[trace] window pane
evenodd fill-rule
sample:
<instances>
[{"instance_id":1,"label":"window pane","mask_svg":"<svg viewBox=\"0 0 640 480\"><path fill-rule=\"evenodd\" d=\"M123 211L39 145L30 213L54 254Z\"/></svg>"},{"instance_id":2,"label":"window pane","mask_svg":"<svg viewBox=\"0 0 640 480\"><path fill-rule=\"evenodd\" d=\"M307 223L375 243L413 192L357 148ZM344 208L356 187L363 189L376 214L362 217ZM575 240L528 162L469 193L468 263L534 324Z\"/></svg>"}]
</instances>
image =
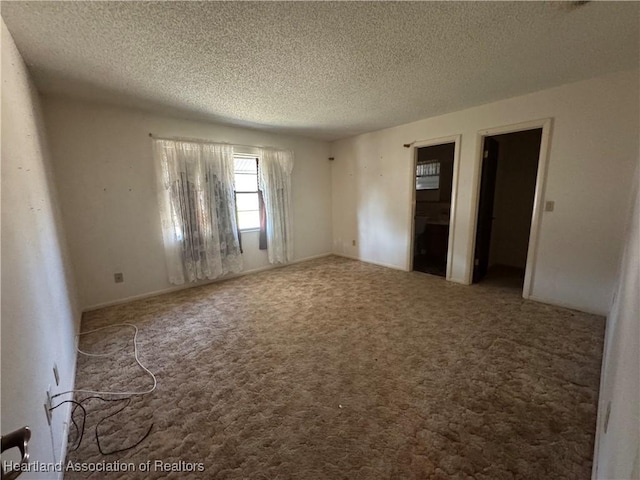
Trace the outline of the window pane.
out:
<instances>
[{"instance_id":1,"label":"window pane","mask_svg":"<svg viewBox=\"0 0 640 480\"><path fill-rule=\"evenodd\" d=\"M255 157L245 157L241 156L234 158L235 175L234 175L236 195L236 206L238 214L238 227L242 230L259 228L259 206L257 190L258 190L257 163Z\"/></svg>"},{"instance_id":2,"label":"window pane","mask_svg":"<svg viewBox=\"0 0 640 480\"><path fill-rule=\"evenodd\" d=\"M252 175L248 174L241 174L235 173L235 189L237 192L250 191L254 192L258 190L257 179L257 175L255 174Z\"/></svg>"},{"instance_id":3,"label":"window pane","mask_svg":"<svg viewBox=\"0 0 640 480\"><path fill-rule=\"evenodd\" d=\"M250 157L234 157L235 173L240 173L257 174L257 165L256 158Z\"/></svg>"},{"instance_id":4,"label":"window pane","mask_svg":"<svg viewBox=\"0 0 640 480\"><path fill-rule=\"evenodd\" d=\"M260 227L259 216L259 211L238 211L238 225L241 230L258 228Z\"/></svg>"},{"instance_id":5,"label":"window pane","mask_svg":"<svg viewBox=\"0 0 640 480\"><path fill-rule=\"evenodd\" d=\"M259 201L257 193L236 193L236 207L238 211L257 210L259 209Z\"/></svg>"}]
</instances>

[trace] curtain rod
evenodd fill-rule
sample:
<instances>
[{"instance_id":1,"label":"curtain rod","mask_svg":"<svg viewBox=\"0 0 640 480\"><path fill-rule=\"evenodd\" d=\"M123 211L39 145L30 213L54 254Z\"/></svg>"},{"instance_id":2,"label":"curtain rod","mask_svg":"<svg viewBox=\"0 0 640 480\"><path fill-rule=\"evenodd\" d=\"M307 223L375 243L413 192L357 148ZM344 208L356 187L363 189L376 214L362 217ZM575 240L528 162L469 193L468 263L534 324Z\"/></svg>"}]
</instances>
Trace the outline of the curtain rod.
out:
<instances>
[{"instance_id":1,"label":"curtain rod","mask_svg":"<svg viewBox=\"0 0 640 480\"><path fill-rule=\"evenodd\" d=\"M201 139L186 137L165 137L157 136L149 132L148 136L154 139L161 140L182 141L195 143L210 144L216 144L229 145L233 147L261 148L265 149L280 150L289 150L281 148L272 146L254 145L246 145L234 143L214 141L210 140Z\"/></svg>"}]
</instances>

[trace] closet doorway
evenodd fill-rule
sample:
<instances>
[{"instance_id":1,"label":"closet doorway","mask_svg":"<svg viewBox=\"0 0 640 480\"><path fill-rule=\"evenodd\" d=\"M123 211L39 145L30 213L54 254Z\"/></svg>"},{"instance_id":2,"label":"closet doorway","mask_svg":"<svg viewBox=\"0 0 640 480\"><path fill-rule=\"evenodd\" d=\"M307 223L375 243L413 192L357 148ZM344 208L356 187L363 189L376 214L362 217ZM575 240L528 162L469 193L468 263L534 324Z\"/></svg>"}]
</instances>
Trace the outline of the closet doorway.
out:
<instances>
[{"instance_id":1,"label":"closet doorway","mask_svg":"<svg viewBox=\"0 0 640 480\"><path fill-rule=\"evenodd\" d=\"M429 145L415 147L414 190L414 200L412 264L412 270L447 277L451 239L452 198L454 198L454 177L456 150L457 143L455 138L451 141Z\"/></svg>"},{"instance_id":2,"label":"closet doorway","mask_svg":"<svg viewBox=\"0 0 640 480\"><path fill-rule=\"evenodd\" d=\"M534 233L533 222L537 217L534 208L536 197L541 195L540 181L543 177L540 167L541 152L543 137L543 127L483 136L481 169L475 237L474 259L472 273L472 283L491 283L498 286L521 290L526 297L529 292L525 286L528 269L530 274L532 269L530 256L533 251L532 244Z\"/></svg>"}]
</instances>

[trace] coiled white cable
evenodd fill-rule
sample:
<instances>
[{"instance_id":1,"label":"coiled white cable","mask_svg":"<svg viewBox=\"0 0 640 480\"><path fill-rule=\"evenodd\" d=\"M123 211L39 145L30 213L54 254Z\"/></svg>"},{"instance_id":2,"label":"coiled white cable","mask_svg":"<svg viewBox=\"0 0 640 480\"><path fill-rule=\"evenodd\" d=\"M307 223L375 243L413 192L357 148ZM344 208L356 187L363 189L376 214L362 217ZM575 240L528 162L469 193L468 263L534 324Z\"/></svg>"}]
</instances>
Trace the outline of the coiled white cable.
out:
<instances>
[{"instance_id":1,"label":"coiled white cable","mask_svg":"<svg viewBox=\"0 0 640 480\"><path fill-rule=\"evenodd\" d=\"M153 380L153 385L150 389L143 391L114 392L110 391L98 391L83 389L75 389L55 394L51 398L55 398L66 394L78 392L99 395L117 395L121 396L142 395L148 394L154 391L157 386L157 380L154 374L140 362L138 355L137 339L138 329L136 325L128 323L120 323L98 328L84 332L78 333L76 336L78 337L111 328L118 327L132 327L134 330L133 344L134 342L134 357L137 363ZM82 351L79 347L75 347L78 353L88 356L99 357L104 357L112 355L114 353L90 353Z\"/></svg>"}]
</instances>

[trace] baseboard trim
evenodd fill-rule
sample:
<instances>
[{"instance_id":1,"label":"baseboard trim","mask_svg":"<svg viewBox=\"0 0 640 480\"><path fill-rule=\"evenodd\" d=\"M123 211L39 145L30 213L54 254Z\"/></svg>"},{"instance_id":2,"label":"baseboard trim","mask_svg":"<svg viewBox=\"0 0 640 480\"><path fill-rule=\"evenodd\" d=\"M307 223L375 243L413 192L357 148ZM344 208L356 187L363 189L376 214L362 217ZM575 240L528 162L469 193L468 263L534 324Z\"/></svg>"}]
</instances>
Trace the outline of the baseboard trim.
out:
<instances>
[{"instance_id":1,"label":"baseboard trim","mask_svg":"<svg viewBox=\"0 0 640 480\"><path fill-rule=\"evenodd\" d=\"M64 414L63 429L59 456L57 462L63 467L57 476L57 480L63 480L65 472L66 457L68 445L69 426L71 425L72 404L68 403L63 409ZM77 352L79 344L79 337L76 330L74 341L74 353L76 353L74 357L75 361L73 363L71 375L71 382L68 389L71 391L75 389L76 370L77 368ZM70 399L74 399L72 393L70 398ZM76 323L79 327L80 322Z\"/></svg>"},{"instance_id":2,"label":"baseboard trim","mask_svg":"<svg viewBox=\"0 0 640 480\"><path fill-rule=\"evenodd\" d=\"M408 271L406 268L397 266L398 265L386 264L386 263L369 260L354 256L342 253L333 252L332 255L333 255L359 261L366 263L384 267L396 270L404 271Z\"/></svg>"},{"instance_id":3,"label":"baseboard trim","mask_svg":"<svg viewBox=\"0 0 640 480\"><path fill-rule=\"evenodd\" d=\"M400 266L369 260L368 260L355 256L347 254L333 252L333 255L363 262L375 265L402 271L409 272L414 271ZM463 279L451 277L452 278L445 278L447 281L461 285L469 286L472 283L468 283L466 279ZM417 273L423 273L422 271Z\"/></svg>"},{"instance_id":4,"label":"baseboard trim","mask_svg":"<svg viewBox=\"0 0 640 480\"><path fill-rule=\"evenodd\" d=\"M608 312L597 311L591 309L553 300L544 299L533 295L528 296L530 297L523 298L540 303L544 304L573 310L585 313L606 317L608 316Z\"/></svg>"},{"instance_id":5,"label":"baseboard trim","mask_svg":"<svg viewBox=\"0 0 640 480\"><path fill-rule=\"evenodd\" d=\"M253 269L234 274L227 275L216 279L170 287L163 289L137 295L131 296L116 300L93 305L82 309L83 313L123 304L138 300L149 298L190 288L199 287L237 278L247 275L284 267L295 264L329 256L335 255L331 252L321 254L307 257L300 259L294 260L286 264L271 264Z\"/></svg>"}]
</instances>

